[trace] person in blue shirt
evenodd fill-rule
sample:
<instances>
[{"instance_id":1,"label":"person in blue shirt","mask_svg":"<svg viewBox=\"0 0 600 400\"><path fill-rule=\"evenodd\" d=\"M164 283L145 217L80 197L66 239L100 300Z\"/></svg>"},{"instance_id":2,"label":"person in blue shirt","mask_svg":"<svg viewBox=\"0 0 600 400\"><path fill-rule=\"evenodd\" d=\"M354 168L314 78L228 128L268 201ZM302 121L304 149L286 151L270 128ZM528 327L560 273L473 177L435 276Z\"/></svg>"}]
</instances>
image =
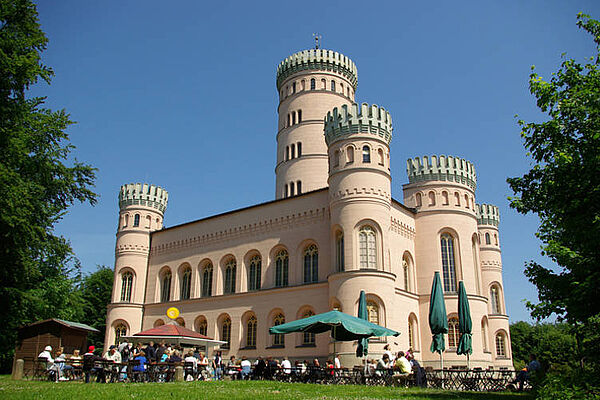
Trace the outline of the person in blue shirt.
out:
<instances>
[{"instance_id":1,"label":"person in blue shirt","mask_svg":"<svg viewBox=\"0 0 600 400\"><path fill-rule=\"evenodd\" d=\"M133 371L138 372L144 372L146 368L146 364L148 360L146 359L144 351L142 351L133 359L139 362L132 368Z\"/></svg>"},{"instance_id":2,"label":"person in blue shirt","mask_svg":"<svg viewBox=\"0 0 600 400\"><path fill-rule=\"evenodd\" d=\"M531 354L529 363L526 367L521 370L517 376L516 380L518 383L518 390L522 392L523 388L524 382L529 380L532 375L530 374L540 370L541 366L535 354Z\"/></svg>"}]
</instances>

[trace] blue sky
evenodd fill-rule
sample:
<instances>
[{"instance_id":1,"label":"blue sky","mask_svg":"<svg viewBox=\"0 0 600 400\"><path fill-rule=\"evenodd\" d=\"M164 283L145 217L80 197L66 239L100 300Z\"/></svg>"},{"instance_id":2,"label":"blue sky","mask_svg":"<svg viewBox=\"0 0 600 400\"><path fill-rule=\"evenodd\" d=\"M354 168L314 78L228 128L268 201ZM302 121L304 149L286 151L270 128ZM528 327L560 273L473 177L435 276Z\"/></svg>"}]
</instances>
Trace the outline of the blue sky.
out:
<instances>
[{"instance_id":1,"label":"blue sky","mask_svg":"<svg viewBox=\"0 0 600 400\"><path fill-rule=\"evenodd\" d=\"M274 199L277 102L275 68L288 55L313 46L312 33L321 33L323 48L336 50L350 57L358 67L357 101L379 104L390 110L395 125L391 149L393 197L402 201L402 184L407 183L405 161L410 157L437 154L459 155L475 163L478 176L477 201L499 205L501 216L500 236L503 254L505 297L511 321L530 319L522 299L536 300L536 291L522 274L524 262L531 259L549 263L539 255L540 244L534 236L537 226L536 216L522 216L508 208L506 177L522 174L531 166L523 148L515 114L527 121L542 119L527 88L531 65L546 78L561 65L561 52L578 59L595 54L592 40L574 24L579 10L600 19L600 1L392 1L388 2L318 1L289 2L111 1L40 1L38 8L41 24L50 41L43 60L57 72L51 86L37 85L32 94L48 96L48 107L65 108L78 123L69 129L77 159L99 168L96 189L101 198L96 206L75 205L55 230L69 239L85 270L92 271L98 263L113 267L115 234L118 214L117 194L121 184L145 181L165 187L171 195L164 222L169 226Z\"/></svg>"}]
</instances>

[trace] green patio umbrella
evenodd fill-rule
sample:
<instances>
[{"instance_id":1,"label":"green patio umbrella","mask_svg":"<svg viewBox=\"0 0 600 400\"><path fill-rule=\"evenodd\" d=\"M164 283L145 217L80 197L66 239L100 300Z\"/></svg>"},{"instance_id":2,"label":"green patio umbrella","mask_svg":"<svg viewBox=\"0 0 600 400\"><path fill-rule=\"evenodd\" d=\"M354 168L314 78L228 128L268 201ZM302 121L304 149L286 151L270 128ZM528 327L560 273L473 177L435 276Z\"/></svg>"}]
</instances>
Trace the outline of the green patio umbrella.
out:
<instances>
[{"instance_id":1,"label":"green patio umbrella","mask_svg":"<svg viewBox=\"0 0 600 400\"><path fill-rule=\"evenodd\" d=\"M430 299L429 318L430 329L433 336L430 349L432 353L439 352L440 356L441 366L443 372L443 360L442 353L445 349L445 341L444 336L448 331L448 324L441 279L438 271L435 271Z\"/></svg>"},{"instance_id":2,"label":"green patio umbrella","mask_svg":"<svg viewBox=\"0 0 600 400\"><path fill-rule=\"evenodd\" d=\"M368 321L368 316L366 300L366 295L364 291L365 290L361 290L359 298L358 311L358 318ZM361 358L367 356L368 352L368 338L361 338L358 342L356 353L357 357Z\"/></svg>"},{"instance_id":3,"label":"green patio umbrella","mask_svg":"<svg viewBox=\"0 0 600 400\"><path fill-rule=\"evenodd\" d=\"M271 327L268 332L271 334L284 334L296 332L301 332L320 333L330 331L333 339L341 341L345 341L356 340L373 336L396 336L401 333L347 314L335 310L324 313L297 320L287 323Z\"/></svg>"},{"instance_id":4,"label":"green patio umbrella","mask_svg":"<svg viewBox=\"0 0 600 400\"><path fill-rule=\"evenodd\" d=\"M459 333L461 334L457 349L457 355L467 355L467 368L469 363L469 356L472 352L472 321L470 313L470 309L466 291L464 285L463 281L459 281L458 300L458 307L459 327L458 325Z\"/></svg>"}]
</instances>

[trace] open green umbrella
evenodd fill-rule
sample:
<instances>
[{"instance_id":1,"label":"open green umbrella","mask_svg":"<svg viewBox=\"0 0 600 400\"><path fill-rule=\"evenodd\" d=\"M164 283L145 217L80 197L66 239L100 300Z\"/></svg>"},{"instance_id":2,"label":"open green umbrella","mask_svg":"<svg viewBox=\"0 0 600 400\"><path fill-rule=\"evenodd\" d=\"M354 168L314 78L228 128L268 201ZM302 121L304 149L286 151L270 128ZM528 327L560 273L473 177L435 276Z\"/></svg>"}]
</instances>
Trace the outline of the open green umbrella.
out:
<instances>
[{"instance_id":1,"label":"open green umbrella","mask_svg":"<svg viewBox=\"0 0 600 400\"><path fill-rule=\"evenodd\" d=\"M359 299L358 310L358 318L365 320L368 320L368 316L366 300L366 295L364 291L365 290L361 290ZM358 342L356 353L357 357L361 358L367 356L368 352L368 338L361 338Z\"/></svg>"},{"instance_id":2,"label":"open green umbrella","mask_svg":"<svg viewBox=\"0 0 600 400\"><path fill-rule=\"evenodd\" d=\"M461 334L457 349L457 355L467 355L467 368L469 361L469 356L472 352L472 321L470 313L470 309L466 291L464 285L463 281L459 281L458 300L458 307L459 327L458 325L459 333Z\"/></svg>"},{"instance_id":3,"label":"open green umbrella","mask_svg":"<svg viewBox=\"0 0 600 400\"><path fill-rule=\"evenodd\" d=\"M431 352L439 352L441 354L445 349L445 341L444 336L448 331L448 324L443 292L442 285L439 272L436 271L434 277L430 299L429 320L430 329L433 336L432 343L430 348Z\"/></svg>"},{"instance_id":4,"label":"open green umbrella","mask_svg":"<svg viewBox=\"0 0 600 400\"><path fill-rule=\"evenodd\" d=\"M333 339L341 341L348 341L371 337L372 336L396 336L401 333L350 315L335 310L324 313L293 321L272 327L268 330L270 334L285 334L295 332L301 332L320 333L330 331Z\"/></svg>"}]
</instances>

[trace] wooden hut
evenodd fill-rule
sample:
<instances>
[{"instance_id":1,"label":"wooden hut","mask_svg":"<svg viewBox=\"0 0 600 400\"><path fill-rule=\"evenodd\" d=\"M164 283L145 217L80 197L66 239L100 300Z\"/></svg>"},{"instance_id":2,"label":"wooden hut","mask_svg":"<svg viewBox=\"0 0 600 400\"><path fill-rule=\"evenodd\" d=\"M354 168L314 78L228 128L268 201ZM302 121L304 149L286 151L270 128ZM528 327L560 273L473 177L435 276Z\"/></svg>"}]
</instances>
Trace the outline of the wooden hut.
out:
<instances>
[{"instance_id":1,"label":"wooden hut","mask_svg":"<svg viewBox=\"0 0 600 400\"><path fill-rule=\"evenodd\" d=\"M54 352L62 347L66 354L72 354L74 349L79 349L82 355L87 351L87 338L88 332L98 332L98 330L85 324L54 318L36 322L19 328L17 342L15 350L15 360L20 359L25 360L24 371L33 371L39 354L43 351L46 346L50 345Z\"/></svg>"}]
</instances>

